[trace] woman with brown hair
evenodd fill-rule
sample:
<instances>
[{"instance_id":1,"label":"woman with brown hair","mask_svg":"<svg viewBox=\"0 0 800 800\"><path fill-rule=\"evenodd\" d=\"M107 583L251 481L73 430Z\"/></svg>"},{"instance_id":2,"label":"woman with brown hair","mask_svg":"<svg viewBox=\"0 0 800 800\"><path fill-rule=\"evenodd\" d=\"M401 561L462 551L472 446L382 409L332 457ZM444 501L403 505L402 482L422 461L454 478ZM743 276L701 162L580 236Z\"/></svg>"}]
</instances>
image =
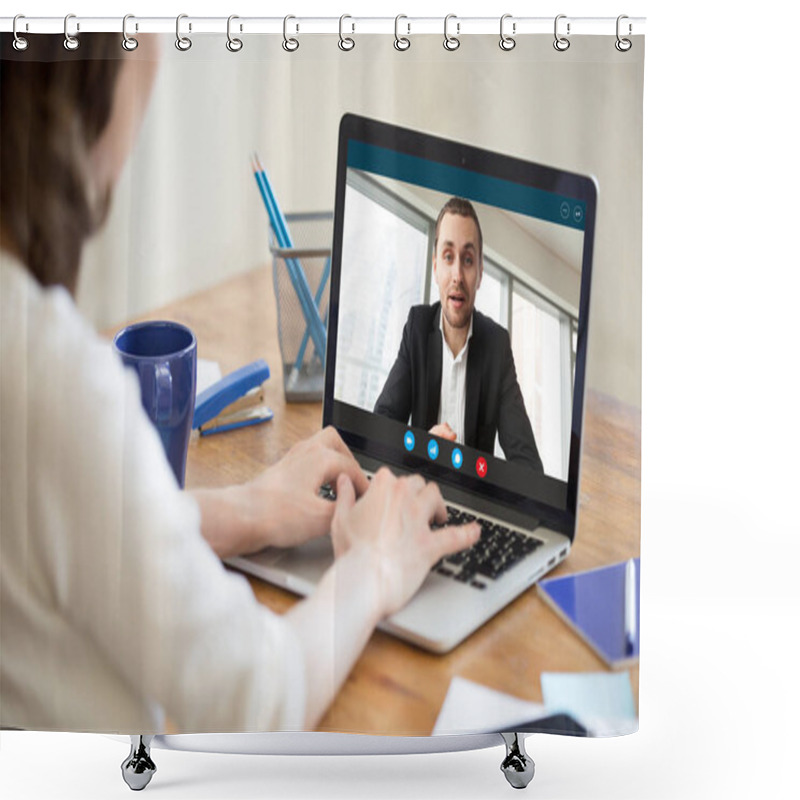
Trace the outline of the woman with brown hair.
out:
<instances>
[{"instance_id":1,"label":"woman with brown hair","mask_svg":"<svg viewBox=\"0 0 800 800\"><path fill-rule=\"evenodd\" d=\"M181 492L140 403L136 381L77 311L73 299L83 242L103 223L111 194L145 110L157 65L157 42L142 36L135 54L121 50L118 35L88 34L76 54L64 51L61 37L37 36L25 53L16 52L4 33L0 81L0 621L0 727L162 733L166 717L181 731L280 730L315 727L379 620L404 605L440 556L472 545L479 531L473 526L431 531L430 520L446 518L439 489L417 477L398 479L382 470L370 484L333 428L297 446L252 482L219 490ZM258 604L243 578L226 572L217 557L252 552L270 544L290 545L331 532L337 559L314 594L280 618ZM319 485L335 481L339 498L335 505L316 496Z\"/></svg>"}]
</instances>

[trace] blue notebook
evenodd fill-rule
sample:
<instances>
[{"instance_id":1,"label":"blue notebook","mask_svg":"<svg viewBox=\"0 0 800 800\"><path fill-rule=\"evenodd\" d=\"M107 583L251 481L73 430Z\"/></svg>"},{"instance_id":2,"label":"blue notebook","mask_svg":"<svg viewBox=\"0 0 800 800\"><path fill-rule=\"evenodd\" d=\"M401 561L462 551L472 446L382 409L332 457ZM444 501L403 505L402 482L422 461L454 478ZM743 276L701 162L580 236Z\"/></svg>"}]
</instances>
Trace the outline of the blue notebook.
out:
<instances>
[{"instance_id":1,"label":"blue notebook","mask_svg":"<svg viewBox=\"0 0 800 800\"><path fill-rule=\"evenodd\" d=\"M640 558L635 558L635 633L630 643L625 631L626 599L626 562L561 577L540 581L537 587L540 595L611 668L628 667L638 662L639 652L639 634Z\"/></svg>"}]
</instances>

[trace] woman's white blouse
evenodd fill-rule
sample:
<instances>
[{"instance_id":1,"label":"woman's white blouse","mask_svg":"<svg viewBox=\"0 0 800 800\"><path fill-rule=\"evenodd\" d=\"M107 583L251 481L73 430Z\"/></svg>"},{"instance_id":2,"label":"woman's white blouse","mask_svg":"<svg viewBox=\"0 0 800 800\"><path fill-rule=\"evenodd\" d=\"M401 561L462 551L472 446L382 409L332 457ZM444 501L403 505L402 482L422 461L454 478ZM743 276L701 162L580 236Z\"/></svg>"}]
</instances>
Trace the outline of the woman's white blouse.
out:
<instances>
[{"instance_id":1,"label":"woman's white blouse","mask_svg":"<svg viewBox=\"0 0 800 800\"><path fill-rule=\"evenodd\" d=\"M19 263L0 251L0 456L0 727L131 733L164 732L165 716L181 732L300 730L304 716L303 663L300 647L286 622L257 603L246 580L224 569L201 535L199 509L191 497L179 489L155 432L141 408L135 374L126 371L107 342L98 337L78 312L69 294L61 288L42 289Z\"/></svg>"}]
</instances>

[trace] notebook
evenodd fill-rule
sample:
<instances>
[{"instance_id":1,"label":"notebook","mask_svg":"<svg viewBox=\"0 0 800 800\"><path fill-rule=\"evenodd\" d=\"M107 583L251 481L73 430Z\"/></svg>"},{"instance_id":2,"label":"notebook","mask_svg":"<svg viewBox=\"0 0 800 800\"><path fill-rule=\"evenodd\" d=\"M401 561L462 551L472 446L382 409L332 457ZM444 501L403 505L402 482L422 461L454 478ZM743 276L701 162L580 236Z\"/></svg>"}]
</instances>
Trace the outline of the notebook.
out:
<instances>
[{"instance_id":1,"label":"notebook","mask_svg":"<svg viewBox=\"0 0 800 800\"><path fill-rule=\"evenodd\" d=\"M639 596L640 578L639 559L635 558L634 585L631 595L635 603L635 624L630 642L626 630L626 581L627 561L591 570L542 581L538 588L539 594L568 625L598 654L609 667L618 668L630 666L638 662L639 654Z\"/></svg>"},{"instance_id":2,"label":"notebook","mask_svg":"<svg viewBox=\"0 0 800 800\"><path fill-rule=\"evenodd\" d=\"M594 179L459 142L349 114L340 121L323 416L323 425L334 425L368 474L387 464L396 474L418 473L439 485L454 523L480 519L483 531L475 548L437 563L413 599L379 627L433 652L448 652L568 556L574 538L582 432L586 351L596 200ZM299 594L311 593L333 558L329 537L287 551L269 550L228 563ZM458 374L458 353L446 359L447 336L470 324L461 362L461 405L449 382ZM456 442L432 429L444 421L457 432Z\"/></svg>"}]
</instances>

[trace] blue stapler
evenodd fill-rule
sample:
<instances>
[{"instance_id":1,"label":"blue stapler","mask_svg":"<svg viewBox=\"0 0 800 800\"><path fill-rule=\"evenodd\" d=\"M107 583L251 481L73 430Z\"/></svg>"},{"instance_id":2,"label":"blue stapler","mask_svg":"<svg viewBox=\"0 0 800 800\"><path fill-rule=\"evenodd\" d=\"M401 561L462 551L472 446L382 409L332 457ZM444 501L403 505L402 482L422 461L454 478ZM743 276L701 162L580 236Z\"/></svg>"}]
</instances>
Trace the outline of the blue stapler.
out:
<instances>
[{"instance_id":1,"label":"blue stapler","mask_svg":"<svg viewBox=\"0 0 800 800\"><path fill-rule=\"evenodd\" d=\"M259 359L229 374L197 396L193 420L193 429L199 429L200 435L208 435L272 420L273 412L265 404L264 382L270 377L270 369L264 360Z\"/></svg>"}]
</instances>

